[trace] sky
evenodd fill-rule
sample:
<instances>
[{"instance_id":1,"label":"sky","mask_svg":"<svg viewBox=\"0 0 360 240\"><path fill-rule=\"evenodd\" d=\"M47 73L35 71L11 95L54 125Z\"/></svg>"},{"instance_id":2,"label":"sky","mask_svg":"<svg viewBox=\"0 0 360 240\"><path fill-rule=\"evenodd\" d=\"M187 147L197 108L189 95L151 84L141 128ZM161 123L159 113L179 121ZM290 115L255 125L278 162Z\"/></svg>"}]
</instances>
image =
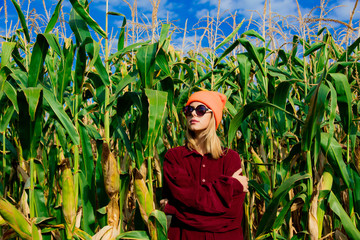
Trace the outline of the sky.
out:
<instances>
[{"instance_id":1,"label":"sky","mask_svg":"<svg viewBox=\"0 0 360 240\"><path fill-rule=\"evenodd\" d=\"M226 36L232 31L231 26L234 20L238 23L245 19L244 27L250 19L255 23L261 23L264 9L265 0L220 0L220 8L218 10L219 0L199 0L195 1L173 0L137 0L137 11L138 21L147 24L151 24L152 8L152 3L160 2L157 14L157 18L159 22L171 22L177 29L172 38L174 44L181 45L183 41L185 26L187 31L185 37L185 41L191 41L195 35L196 29L205 25L205 17L210 16L216 18L217 14L220 13L220 21L226 19L227 23L223 23L220 28ZM356 0L298 0L299 5L302 17L307 16L319 17L321 2L325 2L325 7L327 14L323 17L339 20L348 23L350 14L354 7ZM268 0L267 4L271 9L272 16L278 19L294 19L293 16L298 16L297 0ZM57 3L57 0L16 0L20 1L22 10L26 16L28 11L35 13L46 23L46 15L44 11L44 1L50 16L54 10ZM6 31L18 21L16 12L11 0L0 0L0 36L4 36ZM90 3L90 14L101 27L105 30L106 0L88 0ZM133 6L135 0L109 0L109 11L120 13L125 15L129 24L132 18L129 5ZM109 32L113 31L113 36L118 34L123 18L118 16L109 16ZM360 16L359 7L357 7L353 20L353 24L358 28ZM64 0L62 4L65 13L69 13L71 6L69 0ZM7 24L5 24L5 2L6 8ZM146 33L142 36L146 39ZM46 25L42 25L44 30ZM287 21L281 21L282 24Z\"/></svg>"}]
</instances>

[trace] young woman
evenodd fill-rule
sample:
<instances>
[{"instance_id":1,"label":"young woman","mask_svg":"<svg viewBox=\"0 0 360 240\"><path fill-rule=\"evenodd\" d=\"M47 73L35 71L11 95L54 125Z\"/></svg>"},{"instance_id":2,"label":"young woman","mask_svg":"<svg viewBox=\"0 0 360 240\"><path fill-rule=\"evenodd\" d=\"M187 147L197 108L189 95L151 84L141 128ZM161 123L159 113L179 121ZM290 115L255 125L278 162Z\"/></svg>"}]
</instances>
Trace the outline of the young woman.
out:
<instances>
[{"instance_id":1,"label":"young woman","mask_svg":"<svg viewBox=\"0 0 360 240\"><path fill-rule=\"evenodd\" d=\"M243 203L245 195L248 190L248 181L246 177L242 176L241 161L238 153L230 149L223 149L216 132L222 118L222 112L226 102L226 96L218 92L208 91L199 91L191 95L183 110L187 120L186 145L171 149L166 153L163 167L164 173L164 198L161 202L164 207L165 214L173 215L167 237L171 240L203 240L207 239L216 240L243 240L241 224L243 212Z\"/></svg>"}]
</instances>

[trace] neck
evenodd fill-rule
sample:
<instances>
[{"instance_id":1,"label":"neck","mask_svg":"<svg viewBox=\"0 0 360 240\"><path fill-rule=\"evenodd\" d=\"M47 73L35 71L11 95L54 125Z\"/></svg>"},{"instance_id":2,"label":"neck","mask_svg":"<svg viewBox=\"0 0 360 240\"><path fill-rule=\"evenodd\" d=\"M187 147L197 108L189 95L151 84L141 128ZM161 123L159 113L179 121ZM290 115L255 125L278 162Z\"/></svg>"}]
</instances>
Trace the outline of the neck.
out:
<instances>
[{"instance_id":1,"label":"neck","mask_svg":"<svg viewBox=\"0 0 360 240\"><path fill-rule=\"evenodd\" d=\"M202 155L203 155L207 152L206 151L205 143L202 138L200 139L197 134L195 138L196 148L197 148L196 150Z\"/></svg>"}]
</instances>

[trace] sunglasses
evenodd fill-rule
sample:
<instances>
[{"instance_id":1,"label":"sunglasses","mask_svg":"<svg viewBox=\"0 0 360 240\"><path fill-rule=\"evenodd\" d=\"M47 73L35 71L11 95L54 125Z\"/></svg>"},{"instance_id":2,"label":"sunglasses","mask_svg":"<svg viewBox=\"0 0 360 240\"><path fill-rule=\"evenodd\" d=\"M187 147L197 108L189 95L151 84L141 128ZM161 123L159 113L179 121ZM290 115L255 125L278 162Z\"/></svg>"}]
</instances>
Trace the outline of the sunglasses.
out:
<instances>
[{"instance_id":1,"label":"sunglasses","mask_svg":"<svg viewBox=\"0 0 360 240\"><path fill-rule=\"evenodd\" d=\"M200 117L204 115L208 112L212 112L212 110L208 108L204 105L199 105L195 108L192 106L188 105L183 108L183 111L186 116L191 116L193 111L195 110L196 114L196 115Z\"/></svg>"}]
</instances>

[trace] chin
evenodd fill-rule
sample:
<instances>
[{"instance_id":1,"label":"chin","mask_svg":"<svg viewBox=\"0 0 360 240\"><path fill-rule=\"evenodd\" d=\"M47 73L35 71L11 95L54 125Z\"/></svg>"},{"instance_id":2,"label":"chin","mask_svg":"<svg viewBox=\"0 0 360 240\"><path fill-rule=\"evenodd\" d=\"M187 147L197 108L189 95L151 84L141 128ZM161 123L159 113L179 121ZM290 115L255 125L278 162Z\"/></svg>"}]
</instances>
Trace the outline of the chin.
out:
<instances>
[{"instance_id":1,"label":"chin","mask_svg":"<svg viewBox=\"0 0 360 240\"><path fill-rule=\"evenodd\" d=\"M190 127L189 129L194 132L198 133L204 130L206 130L201 128L195 127Z\"/></svg>"}]
</instances>

